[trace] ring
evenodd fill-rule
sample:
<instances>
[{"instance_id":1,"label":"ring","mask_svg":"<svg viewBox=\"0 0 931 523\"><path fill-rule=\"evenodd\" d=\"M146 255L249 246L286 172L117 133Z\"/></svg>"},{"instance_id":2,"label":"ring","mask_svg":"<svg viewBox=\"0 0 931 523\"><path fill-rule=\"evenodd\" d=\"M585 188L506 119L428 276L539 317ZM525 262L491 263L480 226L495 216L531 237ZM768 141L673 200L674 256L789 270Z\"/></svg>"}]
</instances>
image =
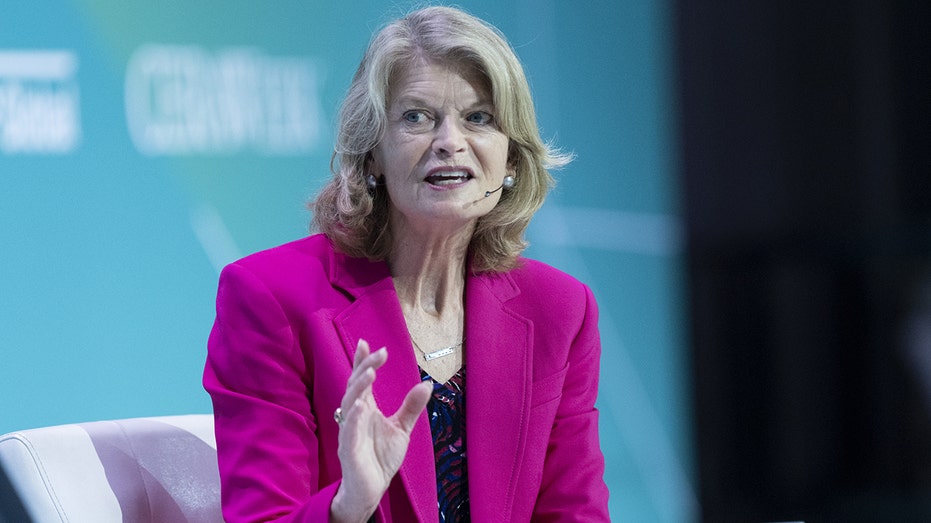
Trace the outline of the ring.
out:
<instances>
[{"instance_id":1,"label":"ring","mask_svg":"<svg viewBox=\"0 0 931 523\"><path fill-rule=\"evenodd\" d=\"M341 408L337 408L334 412L333 417L335 421L338 425L342 423L344 420L342 416Z\"/></svg>"}]
</instances>

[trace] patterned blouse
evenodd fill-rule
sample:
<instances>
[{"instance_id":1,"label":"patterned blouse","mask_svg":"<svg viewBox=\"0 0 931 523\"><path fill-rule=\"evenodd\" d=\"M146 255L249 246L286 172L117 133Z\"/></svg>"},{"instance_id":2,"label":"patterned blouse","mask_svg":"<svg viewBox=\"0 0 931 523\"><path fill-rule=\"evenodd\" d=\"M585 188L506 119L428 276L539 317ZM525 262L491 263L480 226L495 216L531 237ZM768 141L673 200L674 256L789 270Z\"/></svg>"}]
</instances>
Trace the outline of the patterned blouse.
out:
<instances>
[{"instance_id":1,"label":"patterned blouse","mask_svg":"<svg viewBox=\"0 0 931 523\"><path fill-rule=\"evenodd\" d=\"M433 381L433 393L427 405L434 445L436 464L438 503L440 523L470 522L470 515L465 437L465 401L464 396L465 368L464 366L445 384L438 383L421 369L421 381Z\"/></svg>"}]
</instances>

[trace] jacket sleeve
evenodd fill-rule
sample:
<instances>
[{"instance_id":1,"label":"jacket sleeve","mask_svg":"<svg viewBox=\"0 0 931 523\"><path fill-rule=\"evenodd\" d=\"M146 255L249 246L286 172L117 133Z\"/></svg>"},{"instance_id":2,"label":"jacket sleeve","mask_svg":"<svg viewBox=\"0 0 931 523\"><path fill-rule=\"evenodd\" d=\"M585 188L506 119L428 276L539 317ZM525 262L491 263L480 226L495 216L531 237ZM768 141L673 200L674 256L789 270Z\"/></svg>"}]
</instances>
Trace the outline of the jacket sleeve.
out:
<instances>
[{"instance_id":1,"label":"jacket sleeve","mask_svg":"<svg viewBox=\"0 0 931 523\"><path fill-rule=\"evenodd\" d=\"M568 371L563 387L562 395L550 436L545 459L540 490L534 508L533 521L585 522L610 521L608 509L608 490L604 480L605 465L599 442L598 425L598 412L595 407L598 388L601 346L597 325L598 317L597 305L589 288L585 287L585 312L582 324L571 345L568 355Z\"/></svg>"},{"instance_id":2,"label":"jacket sleeve","mask_svg":"<svg viewBox=\"0 0 931 523\"><path fill-rule=\"evenodd\" d=\"M326 521L339 482L320 485L318 446L315 420L311 409L305 359L288 318L278 299L260 279L243 267L234 264L225 268L220 278L217 299L217 316L209 338L203 385L213 400L223 512L228 523Z\"/></svg>"}]
</instances>

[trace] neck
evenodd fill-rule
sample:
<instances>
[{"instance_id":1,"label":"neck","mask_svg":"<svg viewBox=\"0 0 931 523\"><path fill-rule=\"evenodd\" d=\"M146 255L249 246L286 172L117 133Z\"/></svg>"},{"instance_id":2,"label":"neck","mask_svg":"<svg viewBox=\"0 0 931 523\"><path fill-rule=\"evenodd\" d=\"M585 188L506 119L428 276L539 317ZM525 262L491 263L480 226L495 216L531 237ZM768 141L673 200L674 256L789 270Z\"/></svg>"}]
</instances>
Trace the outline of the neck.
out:
<instances>
[{"instance_id":1,"label":"neck","mask_svg":"<svg viewBox=\"0 0 931 523\"><path fill-rule=\"evenodd\" d=\"M401 305L406 312L418 315L428 315L440 318L450 315L459 315L462 309L462 299L464 287L468 247L470 236L460 235L454 237L439 238L432 241L424 241L419 238L415 241L409 236L396 237L389 261L391 272Z\"/></svg>"},{"instance_id":2,"label":"neck","mask_svg":"<svg viewBox=\"0 0 931 523\"><path fill-rule=\"evenodd\" d=\"M471 238L472 227L449 234L442 234L435 230L419 231L403 227L396 229L401 234L393 234L392 252L388 260L389 266L411 340L416 347L415 354L419 366L439 382L446 383L465 362L462 343L465 329L463 302L468 249Z\"/></svg>"}]
</instances>

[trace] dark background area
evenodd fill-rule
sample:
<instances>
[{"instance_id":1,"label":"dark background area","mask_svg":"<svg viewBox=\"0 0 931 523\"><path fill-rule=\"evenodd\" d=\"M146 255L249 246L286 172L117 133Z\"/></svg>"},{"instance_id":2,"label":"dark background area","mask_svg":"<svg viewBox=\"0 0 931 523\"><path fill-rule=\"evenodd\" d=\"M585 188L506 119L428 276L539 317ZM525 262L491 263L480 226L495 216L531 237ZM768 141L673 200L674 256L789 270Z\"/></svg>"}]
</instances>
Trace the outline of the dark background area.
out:
<instances>
[{"instance_id":1,"label":"dark background area","mask_svg":"<svg viewBox=\"0 0 931 523\"><path fill-rule=\"evenodd\" d=\"M931 521L931 269L931 30L928 3L917 1L680 1L676 3L685 219L687 224L698 472L703 522L755 522L785 520L864 522Z\"/></svg>"}]
</instances>

